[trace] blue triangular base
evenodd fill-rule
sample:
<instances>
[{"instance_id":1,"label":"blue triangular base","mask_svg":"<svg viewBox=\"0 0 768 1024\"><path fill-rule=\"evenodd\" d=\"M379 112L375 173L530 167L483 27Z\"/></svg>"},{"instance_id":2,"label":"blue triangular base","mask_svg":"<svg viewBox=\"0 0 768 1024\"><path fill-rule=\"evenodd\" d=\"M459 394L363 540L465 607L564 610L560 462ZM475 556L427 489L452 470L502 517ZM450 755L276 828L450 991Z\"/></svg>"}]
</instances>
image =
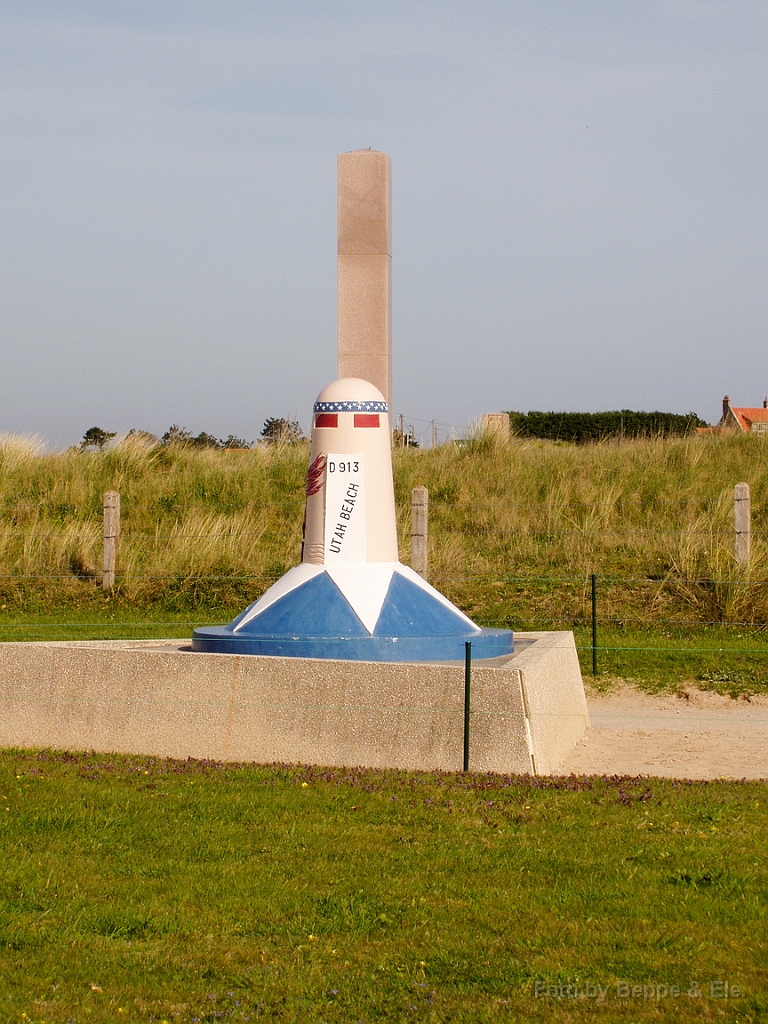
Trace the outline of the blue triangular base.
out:
<instances>
[{"instance_id":1,"label":"blue triangular base","mask_svg":"<svg viewBox=\"0 0 768 1024\"><path fill-rule=\"evenodd\" d=\"M225 627L200 627L193 632L193 650L211 653L275 655L274 656L384 662L457 661L465 657L467 642L472 643L472 658L485 659L513 654L513 636L510 630L480 629L428 585L408 578L401 573L410 572L401 566L401 572L394 571L372 633L367 629L349 601L325 570L279 594L261 610L257 601ZM358 583L365 590L366 565L361 565Z\"/></svg>"},{"instance_id":2,"label":"blue triangular base","mask_svg":"<svg viewBox=\"0 0 768 1024\"><path fill-rule=\"evenodd\" d=\"M373 635L406 637L427 636L444 636L468 632L465 618L416 584L397 573L394 573Z\"/></svg>"},{"instance_id":3,"label":"blue triangular base","mask_svg":"<svg viewBox=\"0 0 768 1024\"><path fill-rule=\"evenodd\" d=\"M338 637L369 636L368 632L347 600L327 573L321 573L298 586L241 627L237 625L239 618L228 626L240 636L286 636L297 635L319 637Z\"/></svg>"}]
</instances>

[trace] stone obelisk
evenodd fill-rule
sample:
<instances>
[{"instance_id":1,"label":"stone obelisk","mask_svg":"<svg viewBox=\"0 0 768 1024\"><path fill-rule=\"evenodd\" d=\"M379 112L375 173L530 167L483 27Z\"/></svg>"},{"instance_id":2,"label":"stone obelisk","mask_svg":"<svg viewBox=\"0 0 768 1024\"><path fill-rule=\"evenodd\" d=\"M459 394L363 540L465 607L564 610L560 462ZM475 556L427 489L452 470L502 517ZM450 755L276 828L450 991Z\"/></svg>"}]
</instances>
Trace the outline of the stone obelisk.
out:
<instances>
[{"instance_id":1,"label":"stone obelisk","mask_svg":"<svg viewBox=\"0 0 768 1024\"><path fill-rule=\"evenodd\" d=\"M391 414L392 404L391 305L391 234L390 195L391 165L389 156L382 152L367 149L338 154L338 378L361 378L375 385L384 395Z\"/></svg>"}]
</instances>

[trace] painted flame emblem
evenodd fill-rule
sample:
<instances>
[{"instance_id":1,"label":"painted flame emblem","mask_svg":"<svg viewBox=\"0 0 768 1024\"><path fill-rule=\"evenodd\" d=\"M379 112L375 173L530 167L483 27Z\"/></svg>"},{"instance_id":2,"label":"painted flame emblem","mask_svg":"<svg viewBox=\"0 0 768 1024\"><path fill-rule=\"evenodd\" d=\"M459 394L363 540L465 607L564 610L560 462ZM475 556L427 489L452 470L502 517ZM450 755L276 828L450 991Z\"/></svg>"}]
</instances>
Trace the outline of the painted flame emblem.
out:
<instances>
[{"instance_id":1,"label":"painted flame emblem","mask_svg":"<svg viewBox=\"0 0 768 1024\"><path fill-rule=\"evenodd\" d=\"M323 476L326 466L326 456L321 454L310 464L307 472L306 489L306 496L309 497L319 492L323 484Z\"/></svg>"}]
</instances>

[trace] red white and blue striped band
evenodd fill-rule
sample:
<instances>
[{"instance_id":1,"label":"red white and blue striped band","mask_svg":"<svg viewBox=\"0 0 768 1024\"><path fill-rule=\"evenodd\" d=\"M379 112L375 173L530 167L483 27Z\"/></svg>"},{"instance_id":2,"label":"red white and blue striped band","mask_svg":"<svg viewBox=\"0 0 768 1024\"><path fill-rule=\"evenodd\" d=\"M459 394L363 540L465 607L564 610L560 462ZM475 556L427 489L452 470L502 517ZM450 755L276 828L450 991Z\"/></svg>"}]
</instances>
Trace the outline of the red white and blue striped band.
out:
<instances>
[{"instance_id":1,"label":"red white and blue striped band","mask_svg":"<svg viewBox=\"0 0 768 1024\"><path fill-rule=\"evenodd\" d=\"M386 402L378 401L326 401L314 403L313 413L332 412L361 412L386 413L388 409Z\"/></svg>"}]
</instances>

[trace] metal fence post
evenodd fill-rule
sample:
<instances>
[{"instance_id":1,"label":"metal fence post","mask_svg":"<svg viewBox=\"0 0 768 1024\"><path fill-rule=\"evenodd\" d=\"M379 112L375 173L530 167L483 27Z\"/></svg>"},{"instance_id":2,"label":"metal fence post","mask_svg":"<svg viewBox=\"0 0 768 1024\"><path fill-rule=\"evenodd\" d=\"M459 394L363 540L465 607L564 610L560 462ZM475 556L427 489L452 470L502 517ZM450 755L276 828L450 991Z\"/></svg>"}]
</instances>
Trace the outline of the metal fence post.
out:
<instances>
[{"instance_id":1,"label":"metal fence post","mask_svg":"<svg viewBox=\"0 0 768 1024\"><path fill-rule=\"evenodd\" d=\"M748 565L750 560L751 522L751 507L750 488L747 483L742 482L735 485L734 490L734 522L735 528L734 551L736 562L741 565Z\"/></svg>"},{"instance_id":2,"label":"metal fence post","mask_svg":"<svg viewBox=\"0 0 768 1024\"><path fill-rule=\"evenodd\" d=\"M469 768L470 721L471 683L471 650L472 646L471 642L465 642L465 676L464 699L464 725L463 748L463 771L467 772Z\"/></svg>"},{"instance_id":3,"label":"metal fence post","mask_svg":"<svg viewBox=\"0 0 768 1024\"><path fill-rule=\"evenodd\" d=\"M595 677L598 673L597 632L597 589L596 576L594 572L591 576L591 596L592 640L592 675Z\"/></svg>"},{"instance_id":4,"label":"metal fence post","mask_svg":"<svg viewBox=\"0 0 768 1024\"><path fill-rule=\"evenodd\" d=\"M412 568L424 578L428 578L428 489L422 486L413 488L412 493L411 518L411 556Z\"/></svg>"},{"instance_id":5,"label":"metal fence post","mask_svg":"<svg viewBox=\"0 0 768 1024\"><path fill-rule=\"evenodd\" d=\"M103 570L102 585L104 590L113 590L115 582L120 532L120 496L118 491L107 491L103 497Z\"/></svg>"}]
</instances>

